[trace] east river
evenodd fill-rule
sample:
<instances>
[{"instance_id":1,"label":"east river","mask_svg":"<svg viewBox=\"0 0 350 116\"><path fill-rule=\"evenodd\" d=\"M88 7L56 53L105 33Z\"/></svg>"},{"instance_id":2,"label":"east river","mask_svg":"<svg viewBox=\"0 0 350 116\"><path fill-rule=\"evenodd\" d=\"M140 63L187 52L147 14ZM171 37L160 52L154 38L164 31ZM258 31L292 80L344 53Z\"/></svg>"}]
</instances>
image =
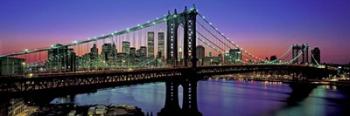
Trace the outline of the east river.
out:
<instances>
[{"instance_id":1,"label":"east river","mask_svg":"<svg viewBox=\"0 0 350 116\"><path fill-rule=\"evenodd\" d=\"M197 94L198 110L205 116L230 116L234 115L241 116L255 116L268 115L283 116L287 115L292 116L312 116L335 115L344 115L349 111L350 106L348 106L349 98L347 94L336 86L324 85L316 86L308 95L303 98L297 99L289 99L293 91L289 85L277 82L242 81L222 80L203 80L198 82ZM107 105L120 104L127 104L136 106L142 109L143 112L151 112L154 116L164 107L165 99L165 82L156 82L154 83L150 83L127 86L122 86L100 89L93 93L85 93L74 95L74 104L78 106L94 105L99 104ZM59 97L52 100L50 104L61 104L67 101L65 97ZM182 88L180 85L179 90L179 102L180 108L182 103ZM290 105L290 102L294 102L297 104Z\"/></svg>"}]
</instances>

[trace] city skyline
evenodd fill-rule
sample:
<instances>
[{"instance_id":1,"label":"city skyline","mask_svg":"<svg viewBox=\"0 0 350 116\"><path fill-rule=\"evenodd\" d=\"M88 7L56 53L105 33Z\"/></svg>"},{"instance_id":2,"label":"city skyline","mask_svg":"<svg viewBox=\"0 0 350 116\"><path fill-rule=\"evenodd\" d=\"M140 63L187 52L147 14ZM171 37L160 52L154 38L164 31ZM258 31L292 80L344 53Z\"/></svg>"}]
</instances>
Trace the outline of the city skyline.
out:
<instances>
[{"instance_id":1,"label":"city skyline","mask_svg":"<svg viewBox=\"0 0 350 116\"><path fill-rule=\"evenodd\" d=\"M0 57L0 116L63 115L107 115L158 116L216 116L245 115L249 116L268 115L349 115L350 97L350 54L349 50L350 24L350 1L307 1L291 0L285 1L271 0L267 1L255 0L248 1L238 0L233 1L227 0L214 1L206 0L149 1L133 0L124 1L108 0L99 1L93 0L62 0L8 1L2 0L0 4Z\"/></svg>"},{"instance_id":2,"label":"city skyline","mask_svg":"<svg viewBox=\"0 0 350 116\"><path fill-rule=\"evenodd\" d=\"M350 54L347 50L349 41L349 29L350 23L346 20L350 20L349 9L345 0L336 2L305 2L301 5L296 1L290 1L283 3L278 1L266 2L262 2L254 1L260 3L237 1L219 1L213 4L207 1L177 1L173 3L168 3L160 1L149 1L144 4L150 4L159 5L159 7L154 7L146 5L133 5L129 2L121 1L107 1L100 3L96 3L92 1L87 1L82 4L76 1L58 1L54 2L42 1L26 3L29 1L2 1L0 14L5 16L0 24L3 29L0 29L0 43L1 49L0 54L27 49L46 47L55 43L69 43L74 40L85 40L90 37L97 35L127 28L148 19L153 19L161 14L165 14L167 10L172 10L176 8L180 11L186 6L190 6L194 3L200 11L209 16L208 18L215 23L217 27L235 42L252 53L262 58L268 57L272 55L279 55L286 51L291 44L300 43L308 43L313 47L319 47L321 51L321 59L327 63L349 63ZM280 11L274 11L277 9L284 9ZM81 7L75 7L78 3ZM121 11L127 9L127 13ZM16 5L21 7L12 7ZM120 6L116 7L112 4ZM10 10L12 14L8 14Z\"/></svg>"}]
</instances>

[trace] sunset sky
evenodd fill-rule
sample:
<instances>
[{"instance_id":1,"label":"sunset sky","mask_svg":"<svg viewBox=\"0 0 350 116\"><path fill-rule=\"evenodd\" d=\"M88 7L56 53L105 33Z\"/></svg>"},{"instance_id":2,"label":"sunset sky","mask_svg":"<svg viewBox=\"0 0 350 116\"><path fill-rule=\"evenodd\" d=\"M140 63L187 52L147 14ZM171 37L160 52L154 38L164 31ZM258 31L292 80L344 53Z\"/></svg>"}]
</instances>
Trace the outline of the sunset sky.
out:
<instances>
[{"instance_id":1,"label":"sunset sky","mask_svg":"<svg viewBox=\"0 0 350 116\"><path fill-rule=\"evenodd\" d=\"M0 0L0 54L29 49L49 46L54 43L68 43L76 39L80 40L133 26L164 15L169 10L177 9L181 12L185 6L191 6L195 4L201 14L205 15L211 22L236 43L256 55L263 58L273 55L281 55L291 44L300 43L307 43L312 47L319 47L321 50L322 62L333 63L350 63L350 0L214 0L107 0Z\"/></svg>"}]
</instances>

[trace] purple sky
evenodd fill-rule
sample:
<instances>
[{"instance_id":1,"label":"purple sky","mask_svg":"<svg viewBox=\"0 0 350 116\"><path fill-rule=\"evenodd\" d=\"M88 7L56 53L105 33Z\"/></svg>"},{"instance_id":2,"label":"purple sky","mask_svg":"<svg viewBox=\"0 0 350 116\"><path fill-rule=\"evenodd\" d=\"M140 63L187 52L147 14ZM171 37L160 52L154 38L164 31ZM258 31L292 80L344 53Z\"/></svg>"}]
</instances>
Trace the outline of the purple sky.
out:
<instances>
[{"instance_id":1,"label":"purple sky","mask_svg":"<svg viewBox=\"0 0 350 116\"><path fill-rule=\"evenodd\" d=\"M48 0L0 0L0 54L31 48L46 47L54 43L67 43L77 39L79 40L126 28L161 16L169 10L178 9L182 11L185 6L190 6L195 3L200 13L204 15L225 34L230 37L233 41L249 51L261 57L273 55L281 55L291 44L298 43L308 43L313 47L321 47L322 62L335 63L350 63L350 0L270 0L266 1L260 0L182 0L175 1L157 0Z\"/></svg>"}]
</instances>

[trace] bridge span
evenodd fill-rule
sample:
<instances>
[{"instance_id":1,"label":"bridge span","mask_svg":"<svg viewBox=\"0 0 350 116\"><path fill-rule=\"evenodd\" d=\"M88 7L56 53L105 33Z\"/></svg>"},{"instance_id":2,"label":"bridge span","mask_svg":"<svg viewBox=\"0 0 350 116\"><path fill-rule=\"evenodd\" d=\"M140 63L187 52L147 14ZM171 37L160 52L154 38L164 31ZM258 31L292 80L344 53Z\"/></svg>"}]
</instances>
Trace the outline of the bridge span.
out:
<instances>
[{"instance_id":1,"label":"bridge span","mask_svg":"<svg viewBox=\"0 0 350 116\"><path fill-rule=\"evenodd\" d=\"M80 86L87 86L110 85L117 85L123 83L139 83L159 81L165 81L169 80L171 81L192 80L196 80L203 79L203 77L207 77L215 75L219 75L239 73L258 72L270 73L287 74L293 74L297 76L302 76L308 78L316 78L325 77L331 74L335 74L336 70L331 70L324 68L318 68L309 66L301 65L266 65L253 64L249 65L235 65L213 66L200 66L195 68L189 67L177 67L161 68L139 69L111 70L92 71L86 72L73 72L55 73L35 74L28 77L28 75L23 75L11 77L4 77L0 78L0 92L11 93L24 92L37 91L49 89L53 89L69 87Z\"/></svg>"}]
</instances>

